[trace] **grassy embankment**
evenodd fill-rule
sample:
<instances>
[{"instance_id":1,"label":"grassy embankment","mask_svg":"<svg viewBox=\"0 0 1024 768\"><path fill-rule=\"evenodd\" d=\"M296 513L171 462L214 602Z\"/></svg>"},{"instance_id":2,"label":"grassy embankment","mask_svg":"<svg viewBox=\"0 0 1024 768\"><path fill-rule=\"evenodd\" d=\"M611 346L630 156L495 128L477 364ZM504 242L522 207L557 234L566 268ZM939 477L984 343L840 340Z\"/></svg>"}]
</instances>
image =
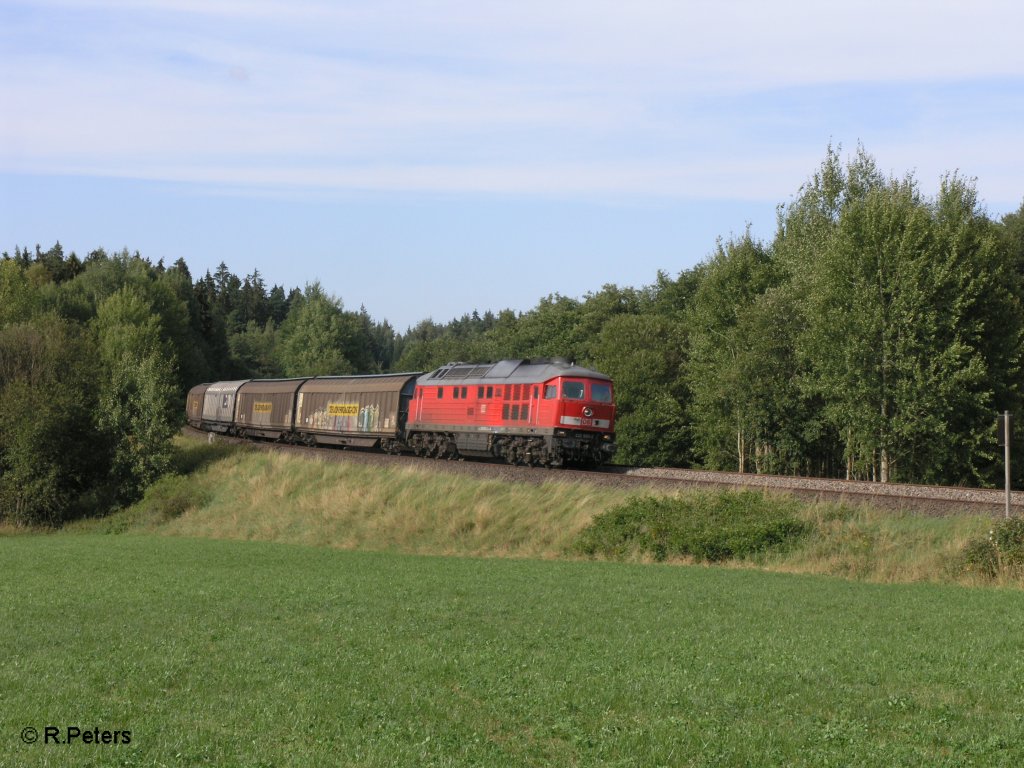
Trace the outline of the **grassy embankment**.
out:
<instances>
[{"instance_id":1,"label":"grassy embankment","mask_svg":"<svg viewBox=\"0 0 1024 768\"><path fill-rule=\"evenodd\" d=\"M431 472L431 465L394 469L316 461L260 451L180 440L180 468L189 475L161 480L139 505L110 517L69 526L78 532L139 532L227 539L258 540L364 550L430 554L542 558L580 557L573 545L595 516L624 503L636 493L559 481L556 471L545 485L516 484ZM811 532L795 545L728 564L783 572L833 575L879 582L946 581L974 582L973 577L956 569L964 544L987 533L991 520L972 516L933 518L831 504L803 504L779 497L767 499L807 523ZM721 494L686 494L700 504ZM648 553L632 552L625 559L651 561ZM669 557L669 561L686 562L686 558Z\"/></svg>"},{"instance_id":2,"label":"grassy embankment","mask_svg":"<svg viewBox=\"0 0 1024 768\"><path fill-rule=\"evenodd\" d=\"M0 766L73 765L129 766L660 765L957 765L1018 766L1024 761L1024 723L1019 712L1024 672L1024 593L943 585L885 585L745 570L617 563L433 557L147 535L111 536L84 534L0 538L0 556L11 578L0 581ZM130 745L21 743L22 729L49 727L131 731Z\"/></svg>"}]
</instances>

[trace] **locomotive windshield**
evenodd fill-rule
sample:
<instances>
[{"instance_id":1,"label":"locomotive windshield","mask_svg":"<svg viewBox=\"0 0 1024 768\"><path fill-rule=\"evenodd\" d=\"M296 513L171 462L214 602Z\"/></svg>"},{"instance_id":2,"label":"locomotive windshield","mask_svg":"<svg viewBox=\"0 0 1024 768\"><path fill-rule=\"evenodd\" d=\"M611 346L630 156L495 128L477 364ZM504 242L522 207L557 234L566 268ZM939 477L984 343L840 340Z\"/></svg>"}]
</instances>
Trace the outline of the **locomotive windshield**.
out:
<instances>
[{"instance_id":1,"label":"locomotive windshield","mask_svg":"<svg viewBox=\"0 0 1024 768\"><path fill-rule=\"evenodd\" d=\"M595 402L608 403L612 401L611 389L610 385L601 383L591 383L591 400Z\"/></svg>"},{"instance_id":2,"label":"locomotive windshield","mask_svg":"<svg viewBox=\"0 0 1024 768\"><path fill-rule=\"evenodd\" d=\"M573 400L580 400L584 399L584 382L577 382L567 381L563 383L562 392L563 398Z\"/></svg>"}]
</instances>

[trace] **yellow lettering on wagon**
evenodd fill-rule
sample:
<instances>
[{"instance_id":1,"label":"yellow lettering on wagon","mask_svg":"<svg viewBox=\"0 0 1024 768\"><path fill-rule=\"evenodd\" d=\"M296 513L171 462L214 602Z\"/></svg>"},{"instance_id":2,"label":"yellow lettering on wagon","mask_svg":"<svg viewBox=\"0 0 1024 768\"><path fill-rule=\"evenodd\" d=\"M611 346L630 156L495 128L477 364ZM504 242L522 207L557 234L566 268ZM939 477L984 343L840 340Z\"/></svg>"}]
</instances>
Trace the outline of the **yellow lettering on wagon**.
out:
<instances>
[{"instance_id":1,"label":"yellow lettering on wagon","mask_svg":"<svg viewBox=\"0 0 1024 768\"><path fill-rule=\"evenodd\" d=\"M272 413L272 403L268 402L255 402L253 405L253 413Z\"/></svg>"},{"instance_id":2,"label":"yellow lettering on wagon","mask_svg":"<svg viewBox=\"0 0 1024 768\"><path fill-rule=\"evenodd\" d=\"M359 405L351 403L341 403L339 404L329 404L328 409L328 416L357 416L359 411Z\"/></svg>"}]
</instances>

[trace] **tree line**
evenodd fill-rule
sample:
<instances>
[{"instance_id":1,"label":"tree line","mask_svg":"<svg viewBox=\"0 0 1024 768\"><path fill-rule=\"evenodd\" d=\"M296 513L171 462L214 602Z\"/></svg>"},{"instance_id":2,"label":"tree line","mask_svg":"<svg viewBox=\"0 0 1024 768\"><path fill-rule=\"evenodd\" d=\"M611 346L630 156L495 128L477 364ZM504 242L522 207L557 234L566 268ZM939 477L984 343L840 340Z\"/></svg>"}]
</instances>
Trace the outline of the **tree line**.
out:
<instances>
[{"instance_id":1,"label":"tree line","mask_svg":"<svg viewBox=\"0 0 1024 768\"><path fill-rule=\"evenodd\" d=\"M831 146L822 164L788 204L780 206L772 241L760 242L747 231L718 242L712 254L698 266L639 289L607 287L580 300L550 295L528 313L464 318L441 327L424 321L403 338L399 367L428 368L445 360L562 354L610 374L617 384L619 459L632 463L903 482L994 485L1002 480L1002 454L996 443L995 418L1004 409L1020 416L1022 347L1024 332L1024 208L995 221L981 208L973 182L951 173L942 179L937 194L925 195L913 176L888 177L861 147L846 163ZM1024 481L1023 461L1014 475Z\"/></svg>"},{"instance_id":2,"label":"tree line","mask_svg":"<svg viewBox=\"0 0 1024 768\"><path fill-rule=\"evenodd\" d=\"M373 323L366 311L348 312L316 282L302 290L266 286L258 271L240 279L225 266L194 280L182 258L169 267L127 250L110 255L100 248L81 259L75 254L65 255L59 242L47 251L17 248L0 259L0 522L55 524L136 501L152 481L171 468L171 439L181 425L185 392L197 382L234 378L291 376L387 370L392 363L397 336L387 323Z\"/></svg>"},{"instance_id":3,"label":"tree line","mask_svg":"<svg viewBox=\"0 0 1024 768\"><path fill-rule=\"evenodd\" d=\"M65 255L59 243L46 251L17 248L0 261L0 520L55 523L129 503L171 465L170 439L181 423L184 392L195 383L220 379L427 370L446 362L561 355L611 375L617 384L619 460L631 463L928 483L995 485L1002 475L994 425L996 411L1021 412L1021 359L1024 336L1024 208L995 221L981 208L973 182L947 174L934 195L924 194L914 176L887 177L862 147L846 162L832 146L818 170L779 211L775 237L764 243L747 232L721 240L701 264L638 288L610 285L578 299L550 294L529 311L473 312L444 324L425 319L402 334L361 308L352 312L316 282L301 289L266 285L258 271L240 278L225 265L194 279L185 261L153 263L136 253Z\"/></svg>"}]
</instances>

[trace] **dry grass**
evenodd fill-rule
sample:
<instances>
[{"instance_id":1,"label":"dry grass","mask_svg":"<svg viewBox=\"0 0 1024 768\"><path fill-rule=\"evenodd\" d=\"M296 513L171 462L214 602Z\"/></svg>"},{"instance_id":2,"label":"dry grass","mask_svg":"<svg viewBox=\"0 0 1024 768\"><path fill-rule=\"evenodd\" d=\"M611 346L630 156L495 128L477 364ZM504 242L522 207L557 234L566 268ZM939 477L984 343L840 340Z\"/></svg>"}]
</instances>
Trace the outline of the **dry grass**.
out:
<instances>
[{"instance_id":1,"label":"dry grass","mask_svg":"<svg viewBox=\"0 0 1024 768\"><path fill-rule=\"evenodd\" d=\"M28 534L36 534L49 532L53 529L36 526L17 525L0 519L0 537L10 537Z\"/></svg>"},{"instance_id":2,"label":"dry grass","mask_svg":"<svg viewBox=\"0 0 1024 768\"><path fill-rule=\"evenodd\" d=\"M421 467L385 468L333 462L241 449L210 456L187 476L166 478L154 487L153 500L103 519L69 525L70 531L140 532L221 539L259 540L345 549L447 555L552 559L568 557L573 543L595 515L625 502L631 493L564 481L552 472L552 481L539 486L437 473L427 461ZM979 583L977 577L957 571L961 552L968 541L985 536L992 521L972 516L933 518L831 504L800 504L797 514L813 524L813 532L792 549L725 564L791 573L826 575L882 583L931 582Z\"/></svg>"},{"instance_id":3,"label":"dry grass","mask_svg":"<svg viewBox=\"0 0 1024 768\"><path fill-rule=\"evenodd\" d=\"M829 504L815 504L802 507L801 516L814 524L814 532L799 549L766 556L758 565L774 571L837 576L880 583L965 581L956 568L960 553L969 540L986 534L991 524L988 518L973 516L957 516L932 518L865 507L852 508Z\"/></svg>"},{"instance_id":4,"label":"dry grass","mask_svg":"<svg viewBox=\"0 0 1024 768\"><path fill-rule=\"evenodd\" d=\"M626 498L623 492L610 494L587 485L554 481L538 486L468 478L431 472L429 467L389 469L303 459L274 453L240 452L200 470L193 478L210 492L209 502L159 526L167 534L216 538L253 539L363 550L389 550L417 553L550 558L560 556L593 515Z\"/></svg>"}]
</instances>

